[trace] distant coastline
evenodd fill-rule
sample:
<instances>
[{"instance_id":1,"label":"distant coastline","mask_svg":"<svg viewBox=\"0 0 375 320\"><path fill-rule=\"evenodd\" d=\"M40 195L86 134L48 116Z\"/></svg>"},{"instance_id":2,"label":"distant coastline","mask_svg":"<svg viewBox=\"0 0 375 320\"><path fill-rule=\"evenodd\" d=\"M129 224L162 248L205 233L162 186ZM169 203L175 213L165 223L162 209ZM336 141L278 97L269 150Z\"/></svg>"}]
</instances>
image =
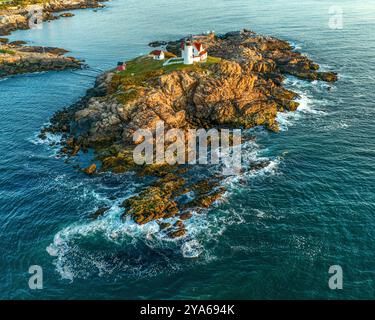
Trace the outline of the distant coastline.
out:
<instances>
[{"instance_id":1,"label":"distant coastline","mask_svg":"<svg viewBox=\"0 0 375 320\"><path fill-rule=\"evenodd\" d=\"M42 21L49 21L58 19L62 17L72 16L70 15L55 15L54 13L63 11L90 8L100 8L104 7L100 0L31 0L19 1L8 1L2 5L0 4L0 36L5 36L16 30L23 30L30 29L30 25L29 22L31 11L38 7L42 8L41 17ZM17 3L21 3L18 6Z\"/></svg>"},{"instance_id":2,"label":"distant coastline","mask_svg":"<svg viewBox=\"0 0 375 320\"><path fill-rule=\"evenodd\" d=\"M13 75L45 71L55 71L69 69L76 69L81 67L83 63L72 57L66 57L63 55L69 51L59 48L50 48L35 46L25 46L24 41L16 41L10 42L6 37L0 37L0 77L4 77ZM73 13L68 12L57 15L53 13L69 10L105 7L97 0L30 0L20 1L19 0L0 2L0 36L5 36L16 30L28 30L33 23L41 23L58 19L62 17L73 17ZM41 11L36 10L41 7Z\"/></svg>"}]
</instances>

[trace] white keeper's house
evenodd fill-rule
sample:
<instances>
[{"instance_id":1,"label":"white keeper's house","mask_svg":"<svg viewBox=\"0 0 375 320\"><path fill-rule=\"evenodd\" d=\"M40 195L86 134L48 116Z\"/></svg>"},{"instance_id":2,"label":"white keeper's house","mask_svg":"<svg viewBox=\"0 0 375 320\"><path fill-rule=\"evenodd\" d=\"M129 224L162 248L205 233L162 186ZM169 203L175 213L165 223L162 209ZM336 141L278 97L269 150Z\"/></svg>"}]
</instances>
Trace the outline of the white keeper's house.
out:
<instances>
[{"instance_id":1,"label":"white keeper's house","mask_svg":"<svg viewBox=\"0 0 375 320\"><path fill-rule=\"evenodd\" d=\"M164 51L160 50L155 50L150 53L153 57L154 60L156 60L160 61L165 59L165 56Z\"/></svg>"}]
</instances>

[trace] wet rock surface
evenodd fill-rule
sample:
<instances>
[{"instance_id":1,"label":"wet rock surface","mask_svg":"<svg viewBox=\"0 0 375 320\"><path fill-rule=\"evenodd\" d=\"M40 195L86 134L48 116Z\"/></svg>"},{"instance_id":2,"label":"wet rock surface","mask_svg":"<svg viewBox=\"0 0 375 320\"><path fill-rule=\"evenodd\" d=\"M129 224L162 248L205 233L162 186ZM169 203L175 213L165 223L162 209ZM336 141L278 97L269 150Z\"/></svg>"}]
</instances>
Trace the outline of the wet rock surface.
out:
<instances>
[{"instance_id":1,"label":"wet rock surface","mask_svg":"<svg viewBox=\"0 0 375 320\"><path fill-rule=\"evenodd\" d=\"M110 208L108 207L101 207L92 214L91 213L91 218L93 219L97 219L103 216Z\"/></svg>"},{"instance_id":2,"label":"wet rock surface","mask_svg":"<svg viewBox=\"0 0 375 320\"><path fill-rule=\"evenodd\" d=\"M76 16L72 13L68 12L69 13L64 13L59 15L59 17L72 17Z\"/></svg>"}]
</instances>

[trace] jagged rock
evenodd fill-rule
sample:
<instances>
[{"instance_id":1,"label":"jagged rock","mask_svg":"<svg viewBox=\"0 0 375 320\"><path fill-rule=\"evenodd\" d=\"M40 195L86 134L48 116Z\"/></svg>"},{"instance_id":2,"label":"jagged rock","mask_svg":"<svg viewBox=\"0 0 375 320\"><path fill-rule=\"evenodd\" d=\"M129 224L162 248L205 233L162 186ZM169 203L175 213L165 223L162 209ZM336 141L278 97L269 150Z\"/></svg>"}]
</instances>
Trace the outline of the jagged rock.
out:
<instances>
[{"instance_id":1,"label":"jagged rock","mask_svg":"<svg viewBox=\"0 0 375 320\"><path fill-rule=\"evenodd\" d=\"M167 42L165 41L154 41L148 44L150 45L148 46L153 47L158 47L167 45Z\"/></svg>"},{"instance_id":2,"label":"jagged rock","mask_svg":"<svg viewBox=\"0 0 375 320\"><path fill-rule=\"evenodd\" d=\"M29 52L45 54L48 53L59 56L67 53L70 52L62 48L51 47L39 46L23 46L16 49L21 52Z\"/></svg>"},{"instance_id":3,"label":"jagged rock","mask_svg":"<svg viewBox=\"0 0 375 320\"><path fill-rule=\"evenodd\" d=\"M172 198L172 190L169 190L168 187L161 187L153 186L146 189L137 196L131 198L126 200L123 204L125 208L125 215L129 214L133 217L135 222L139 224L145 224L153 220L158 220L164 218L169 218L175 216L179 211L177 204Z\"/></svg>"},{"instance_id":4,"label":"jagged rock","mask_svg":"<svg viewBox=\"0 0 375 320\"><path fill-rule=\"evenodd\" d=\"M182 214L179 216L180 220L188 220L192 218L193 214L189 212L187 213Z\"/></svg>"},{"instance_id":5,"label":"jagged rock","mask_svg":"<svg viewBox=\"0 0 375 320\"><path fill-rule=\"evenodd\" d=\"M185 227L182 221L180 220L178 221L174 224L174 227L176 227L180 229L186 228Z\"/></svg>"},{"instance_id":6,"label":"jagged rock","mask_svg":"<svg viewBox=\"0 0 375 320\"><path fill-rule=\"evenodd\" d=\"M91 216L91 218L96 219L97 219L105 214L110 208L108 207L104 207L100 208L94 212Z\"/></svg>"},{"instance_id":7,"label":"jagged rock","mask_svg":"<svg viewBox=\"0 0 375 320\"><path fill-rule=\"evenodd\" d=\"M72 17L76 16L72 13L69 12L61 14L60 13L59 17Z\"/></svg>"},{"instance_id":8,"label":"jagged rock","mask_svg":"<svg viewBox=\"0 0 375 320\"><path fill-rule=\"evenodd\" d=\"M26 41L18 40L17 41L13 41L8 43L9 45L14 46L19 46L27 44L27 43Z\"/></svg>"},{"instance_id":9,"label":"jagged rock","mask_svg":"<svg viewBox=\"0 0 375 320\"><path fill-rule=\"evenodd\" d=\"M83 168L83 172L89 175L94 175L92 174L96 173L97 168L96 164L93 164L88 167L84 169Z\"/></svg>"},{"instance_id":10,"label":"jagged rock","mask_svg":"<svg viewBox=\"0 0 375 320\"><path fill-rule=\"evenodd\" d=\"M167 235L171 238L178 238L182 237L186 235L186 229L179 229L175 231L172 231Z\"/></svg>"},{"instance_id":11,"label":"jagged rock","mask_svg":"<svg viewBox=\"0 0 375 320\"><path fill-rule=\"evenodd\" d=\"M3 46L0 50L0 77L18 74L53 70L76 69L82 67L82 63L77 59L70 57L66 57L62 55L66 50L58 48L46 48L38 47L22 46L23 43L13 42Z\"/></svg>"},{"instance_id":12,"label":"jagged rock","mask_svg":"<svg viewBox=\"0 0 375 320\"><path fill-rule=\"evenodd\" d=\"M164 230L170 228L172 226L171 223L159 223L160 230Z\"/></svg>"},{"instance_id":13,"label":"jagged rock","mask_svg":"<svg viewBox=\"0 0 375 320\"><path fill-rule=\"evenodd\" d=\"M260 162L251 164L251 168L249 169L256 171L263 169L270 165L270 161L264 161Z\"/></svg>"}]
</instances>

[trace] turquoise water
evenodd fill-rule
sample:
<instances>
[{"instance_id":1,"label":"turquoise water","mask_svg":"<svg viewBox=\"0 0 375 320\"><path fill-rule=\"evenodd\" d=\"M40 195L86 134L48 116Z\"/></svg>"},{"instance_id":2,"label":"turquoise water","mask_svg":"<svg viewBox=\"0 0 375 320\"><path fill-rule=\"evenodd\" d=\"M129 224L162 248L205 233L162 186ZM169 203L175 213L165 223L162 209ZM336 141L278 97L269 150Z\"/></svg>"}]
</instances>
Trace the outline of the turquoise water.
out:
<instances>
[{"instance_id":1,"label":"turquoise water","mask_svg":"<svg viewBox=\"0 0 375 320\"><path fill-rule=\"evenodd\" d=\"M0 245L0 298L74 299L78 298L163 299L348 298L373 298L375 290L375 139L374 108L375 6L372 1L269 1L177 1L115 0L97 12L90 10L75 11L77 17L46 23L42 30L17 31L10 38L41 45L62 47L71 50L71 55L87 60L88 70L41 73L0 80ZM130 175L114 176L107 174L91 178L75 171L73 166L56 157L56 150L38 140L38 132L54 112L76 101L94 83L94 78L100 71L113 67L118 60L125 60L150 51L146 44L153 40L178 38L187 34L211 30L218 32L232 31L244 27L289 40L325 69L338 70L340 79L329 92L325 84L318 82L308 83L288 77L286 85L300 93L302 106L297 113L280 115L282 130L278 135L255 129L257 141L246 146L244 151L247 160L269 158L270 164L264 171L225 181L229 191L223 202L188 223L190 238L178 242L164 241L153 236L154 224L141 228L119 222L119 203L143 184ZM344 273L344 291L333 291L328 288L329 266L342 265ZM44 273L44 290L34 291L28 289L29 265L41 265ZM338 3L344 10L344 27L341 31L328 28L329 7ZM103 204L111 206L109 213L101 220L91 221L88 215ZM118 201L109 200L112 195L117 195Z\"/></svg>"}]
</instances>

